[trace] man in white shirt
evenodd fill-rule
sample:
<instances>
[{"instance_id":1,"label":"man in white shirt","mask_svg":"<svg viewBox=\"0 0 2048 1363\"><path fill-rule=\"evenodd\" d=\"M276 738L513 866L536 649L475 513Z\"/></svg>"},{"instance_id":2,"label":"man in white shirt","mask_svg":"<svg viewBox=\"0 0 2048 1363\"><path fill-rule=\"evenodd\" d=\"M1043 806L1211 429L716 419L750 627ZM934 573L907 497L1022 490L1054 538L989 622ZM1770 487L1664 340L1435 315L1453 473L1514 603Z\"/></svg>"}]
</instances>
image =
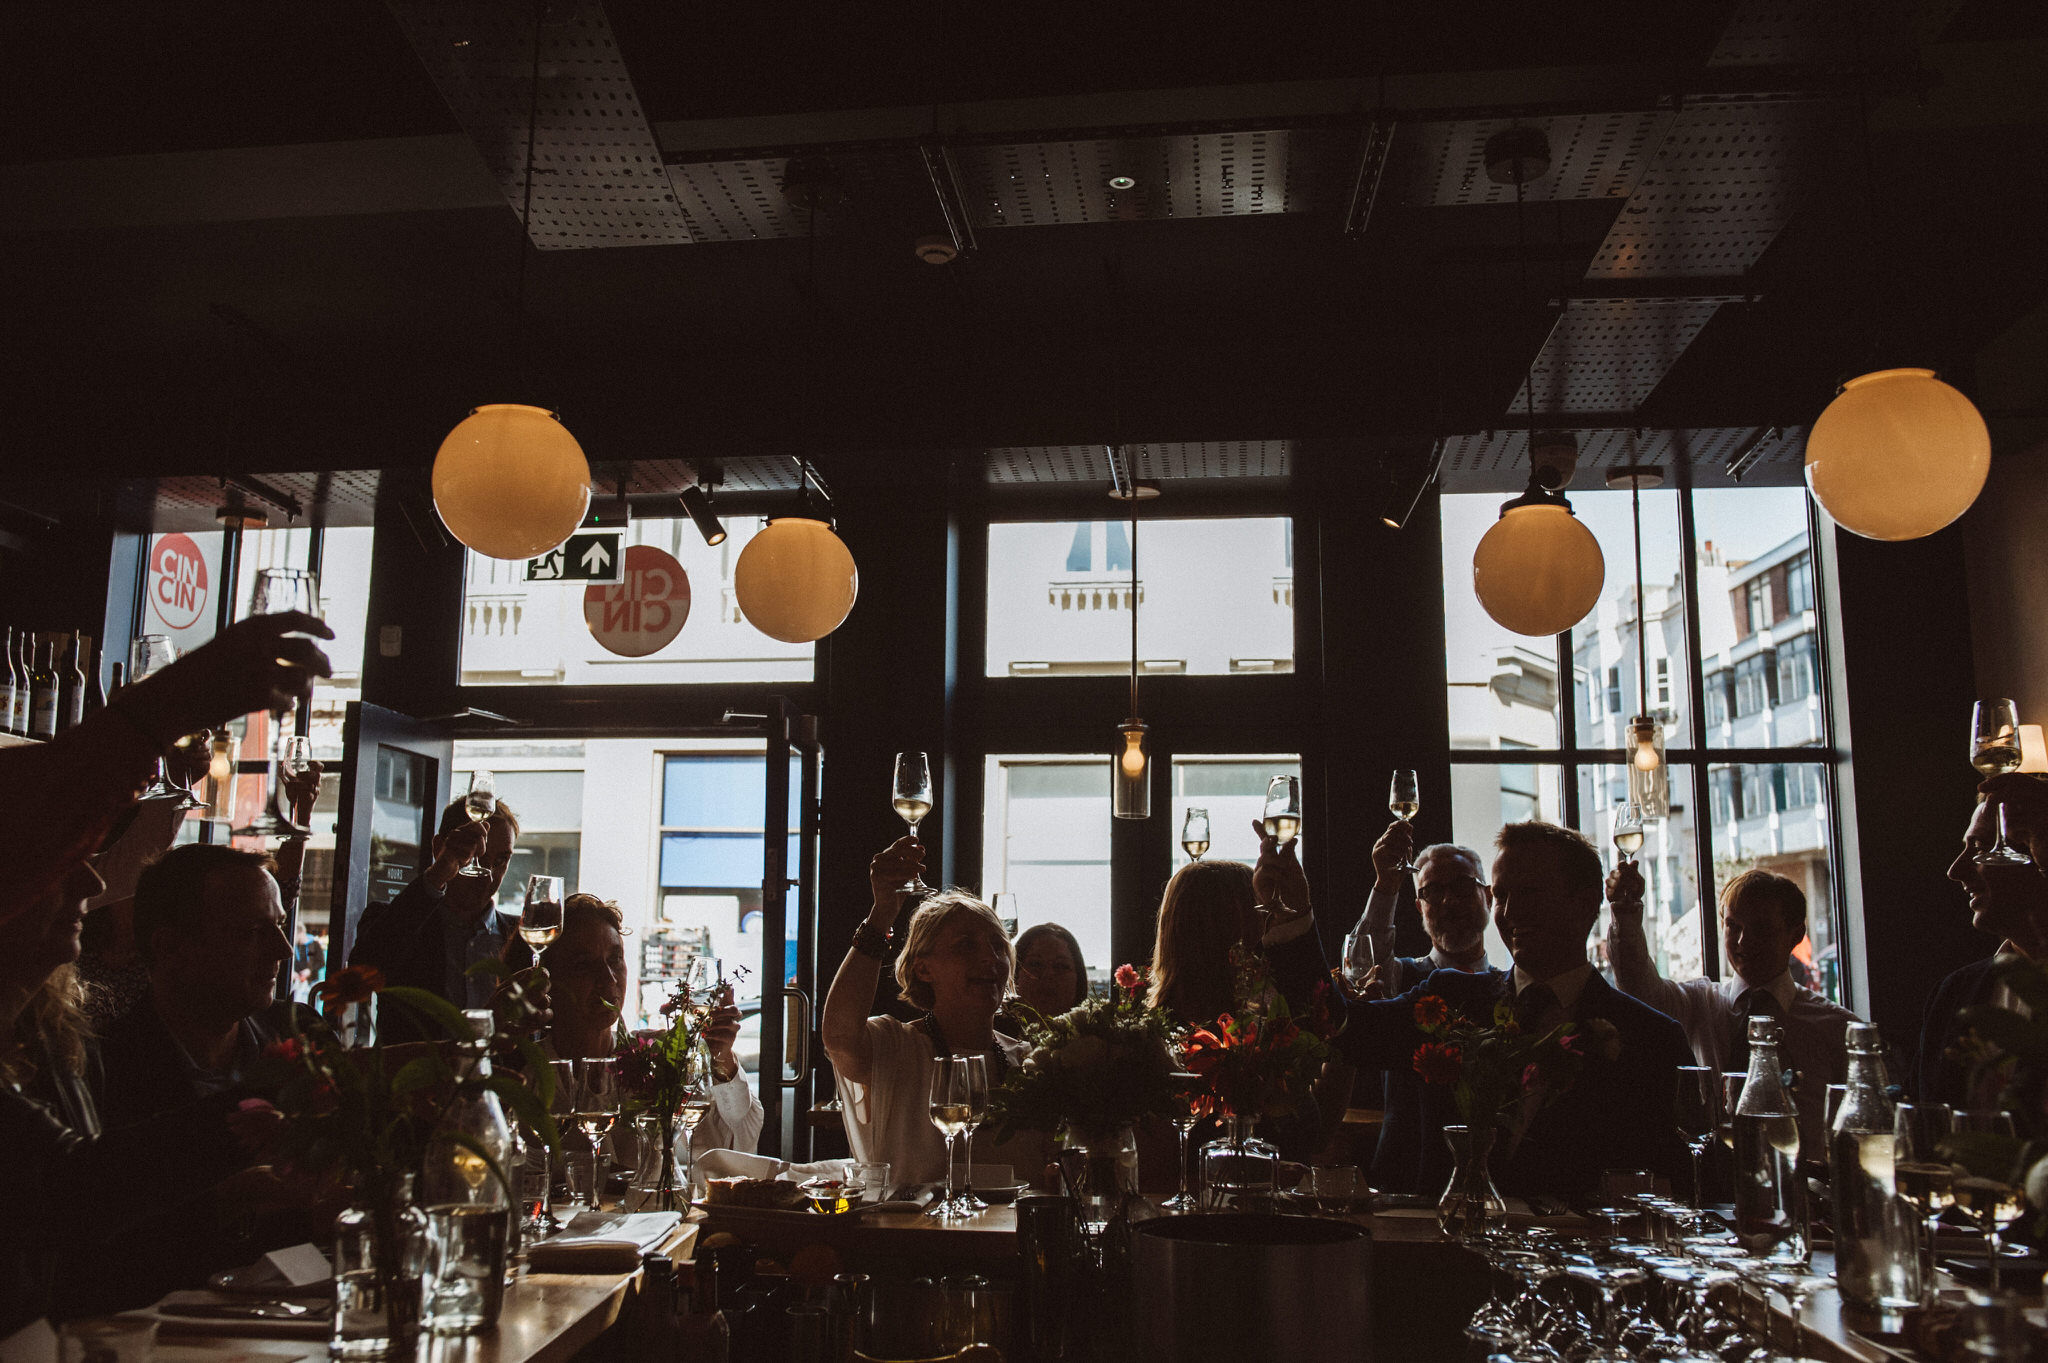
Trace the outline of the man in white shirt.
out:
<instances>
[{"instance_id":1,"label":"man in white shirt","mask_svg":"<svg viewBox=\"0 0 2048 1363\"><path fill-rule=\"evenodd\" d=\"M1608 875L1607 892L1611 915L1609 953L1619 988L1680 1021L1699 1064L1722 1072L1748 1069L1747 1023L1753 1016L1775 1016L1783 1026L1782 1060L1796 1076L1794 1095L1799 1111L1803 1158L1820 1160L1826 1147L1825 1108L1827 1086L1843 1082L1846 1071L1846 1025L1860 1018L1793 980L1789 968L1790 956L1807 933L1807 904L1801 889L1788 878L1757 868L1731 879L1722 892L1719 912L1720 934L1731 975L1719 982L1704 977L1681 982L1662 979L1652 959L1642 922L1644 882L1638 866L1626 861Z\"/></svg>"},{"instance_id":2,"label":"man in white shirt","mask_svg":"<svg viewBox=\"0 0 2048 1363\"><path fill-rule=\"evenodd\" d=\"M1484 931L1492 911L1492 892L1484 877L1484 864L1476 850L1453 844L1434 844L1414 855L1418 909L1432 945L1427 956L1407 958L1393 956L1394 922L1403 870L1413 851L1414 831L1406 821L1394 820L1372 849L1375 880L1355 941L1371 943L1372 961L1379 965L1378 997L1398 997L1438 968L1477 973L1492 968L1486 956ZM1353 957L1363 956L1362 949L1354 946Z\"/></svg>"}]
</instances>

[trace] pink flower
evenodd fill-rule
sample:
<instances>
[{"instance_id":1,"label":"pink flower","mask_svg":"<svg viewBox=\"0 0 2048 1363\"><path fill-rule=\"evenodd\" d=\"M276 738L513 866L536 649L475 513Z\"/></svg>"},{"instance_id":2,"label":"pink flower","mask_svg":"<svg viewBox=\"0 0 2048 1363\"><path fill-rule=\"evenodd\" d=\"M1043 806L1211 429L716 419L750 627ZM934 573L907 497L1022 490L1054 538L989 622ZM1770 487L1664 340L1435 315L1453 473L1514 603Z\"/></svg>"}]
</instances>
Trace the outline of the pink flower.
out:
<instances>
[{"instance_id":1,"label":"pink flower","mask_svg":"<svg viewBox=\"0 0 2048 1363\"><path fill-rule=\"evenodd\" d=\"M1115 984L1128 993L1135 995L1142 983L1142 978L1131 964L1126 963L1118 967L1114 973Z\"/></svg>"},{"instance_id":2,"label":"pink flower","mask_svg":"<svg viewBox=\"0 0 2048 1363\"><path fill-rule=\"evenodd\" d=\"M1522 1086L1525 1090L1532 1090L1538 1087L1541 1081L1541 1071L1539 1065L1532 1063L1525 1068L1522 1077Z\"/></svg>"}]
</instances>

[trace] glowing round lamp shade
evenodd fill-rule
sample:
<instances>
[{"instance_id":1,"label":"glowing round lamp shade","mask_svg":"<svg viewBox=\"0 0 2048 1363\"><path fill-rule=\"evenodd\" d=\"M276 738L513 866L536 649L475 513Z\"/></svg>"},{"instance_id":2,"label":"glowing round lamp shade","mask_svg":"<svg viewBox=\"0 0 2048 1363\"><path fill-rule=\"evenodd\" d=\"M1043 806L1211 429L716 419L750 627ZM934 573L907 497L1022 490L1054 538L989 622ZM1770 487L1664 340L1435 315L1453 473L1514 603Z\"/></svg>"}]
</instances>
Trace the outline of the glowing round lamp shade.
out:
<instances>
[{"instance_id":1,"label":"glowing round lamp shade","mask_svg":"<svg viewBox=\"0 0 2048 1363\"><path fill-rule=\"evenodd\" d=\"M478 407L449 433L438 450L431 479L435 508L450 532L467 547L490 558L514 560L541 556L560 546L582 524L590 501L590 469L580 445L553 414L541 408L518 404L490 404Z\"/></svg>"},{"instance_id":2,"label":"glowing round lamp shade","mask_svg":"<svg viewBox=\"0 0 2048 1363\"><path fill-rule=\"evenodd\" d=\"M1811 427L1805 455L1805 475L1812 494L1838 525L1862 537L1890 541L1917 539L1945 528L1972 505L1987 479L1991 448L1986 424L1969 399L1925 368L1875 371L1849 381Z\"/></svg>"},{"instance_id":3,"label":"glowing round lamp shade","mask_svg":"<svg viewBox=\"0 0 2048 1363\"><path fill-rule=\"evenodd\" d=\"M1576 625L1595 607L1604 583L1604 558L1594 535L1567 509L1553 504L1511 506L1485 534L1473 555L1474 593L1489 616L1509 631L1528 636L1552 636Z\"/></svg>"},{"instance_id":4,"label":"glowing round lamp shade","mask_svg":"<svg viewBox=\"0 0 2048 1363\"><path fill-rule=\"evenodd\" d=\"M789 643L813 642L837 629L853 608L857 593L857 569L850 551L825 523L814 519L790 518L773 520L745 546L734 569L734 592L741 612L752 625L768 636Z\"/></svg>"}]
</instances>

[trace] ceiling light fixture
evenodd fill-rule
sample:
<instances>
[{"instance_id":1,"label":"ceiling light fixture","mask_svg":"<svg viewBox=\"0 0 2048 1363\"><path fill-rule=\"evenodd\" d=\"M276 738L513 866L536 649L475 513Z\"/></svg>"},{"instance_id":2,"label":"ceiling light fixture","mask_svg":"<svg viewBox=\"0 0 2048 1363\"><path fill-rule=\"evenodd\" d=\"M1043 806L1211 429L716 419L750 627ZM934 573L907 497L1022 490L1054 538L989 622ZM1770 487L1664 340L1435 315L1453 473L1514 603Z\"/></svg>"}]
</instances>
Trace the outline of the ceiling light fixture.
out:
<instances>
[{"instance_id":1,"label":"ceiling light fixture","mask_svg":"<svg viewBox=\"0 0 2048 1363\"><path fill-rule=\"evenodd\" d=\"M552 410L524 404L488 404L477 407L443 439L432 470L432 493L436 511L456 540L490 558L513 560L541 556L560 546L583 523L591 497L589 464L583 450ZM522 387L531 388L531 349L526 320L526 284L532 244L530 225L540 78L541 6L535 4L529 110L515 307Z\"/></svg>"},{"instance_id":2,"label":"ceiling light fixture","mask_svg":"<svg viewBox=\"0 0 2048 1363\"><path fill-rule=\"evenodd\" d=\"M1661 486L1664 478L1660 467L1633 463L1611 469L1605 477L1609 488L1618 490L1625 485L1630 489L1634 547L1636 625L1636 647L1638 667L1638 712L1629 723L1627 780L1630 803L1637 805L1643 818L1663 818L1669 815L1668 769L1665 760L1665 738L1660 719L1651 713L1647 685L1647 620L1642 567L1640 489Z\"/></svg>"},{"instance_id":3,"label":"ceiling light fixture","mask_svg":"<svg viewBox=\"0 0 2048 1363\"><path fill-rule=\"evenodd\" d=\"M1108 188L1114 191L1126 191L1136 188L1137 182L1134 177L1123 174L1110 176L1106 182Z\"/></svg>"},{"instance_id":4,"label":"ceiling light fixture","mask_svg":"<svg viewBox=\"0 0 2048 1363\"><path fill-rule=\"evenodd\" d=\"M1604 558L1595 537L1577 518L1563 492L1576 468L1577 440L1568 433L1535 431L1533 353L1524 385L1530 452L1530 482L1524 494L1503 504L1498 522L1483 535L1473 558L1473 591L1489 616L1511 632L1533 636L1559 634L1571 628L1595 607L1604 584ZM1490 138L1484 151L1489 174L1498 180L1505 176L1515 185L1518 270L1522 294L1527 295L1523 205L1525 184L1549 169L1548 143L1539 129L1513 128Z\"/></svg>"},{"instance_id":5,"label":"ceiling light fixture","mask_svg":"<svg viewBox=\"0 0 2048 1363\"><path fill-rule=\"evenodd\" d=\"M729 536L712 509L710 495L705 484L692 484L681 490L680 499L682 507L694 523L707 546L717 547Z\"/></svg>"},{"instance_id":6,"label":"ceiling light fixture","mask_svg":"<svg viewBox=\"0 0 2048 1363\"><path fill-rule=\"evenodd\" d=\"M1129 526L1131 580L1128 606L1131 624L1130 717L1118 727L1121 744L1118 752L1113 781L1113 816L1120 819L1143 820L1150 817L1149 759L1144 747L1147 727L1140 717L1139 698L1138 615L1142 589L1138 574L1136 498L1132 498Z\"/></svg>"}]
</instances>

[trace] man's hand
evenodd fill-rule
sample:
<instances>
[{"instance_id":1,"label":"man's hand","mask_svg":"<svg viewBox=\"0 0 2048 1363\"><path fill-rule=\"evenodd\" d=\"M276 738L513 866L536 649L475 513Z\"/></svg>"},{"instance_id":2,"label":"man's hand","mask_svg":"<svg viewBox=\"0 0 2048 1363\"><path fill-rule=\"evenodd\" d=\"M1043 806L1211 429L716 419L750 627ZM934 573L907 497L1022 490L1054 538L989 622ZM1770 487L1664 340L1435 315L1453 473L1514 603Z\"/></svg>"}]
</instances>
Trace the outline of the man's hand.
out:
<instances>
[{"instance_id":1,"label":"man's hand","mask_svg":"<svg viewBox=\"0 0 2048 1363\"><path fill-rule=\"evenodd\" d=\"M434 860L422 874L428 884L438 889L446 887L459 873L462 866L483 853L488 839L489 822L469 821L445 834L435 836L433 844Z\"/></svg>"},{"instance_id":2,"label":"man's hand","mask_svg":"<svg viewBox=\"0 0 2048 1363\"><path fill-rule=\"evenodd\" d=\"M1307 878L1297 858L1295 839L1283 845L1265 834L1263 821L1256 818L1250 821L1260 844L1259 856L1254 867L1254 893L1259 903L1273 913L1275 921L1268 924L1268 929L1306 914L1311 906Z\"/></svg>"},{"instance_id":3,"label":"man's hand","mask_svg":"<svg viewBox=\"0 0 2048 1363\"><path fill-rule=\"evenodd\" d=\"M1396 819L1391 821L1372 849L1372 860L1375 876L1375 889L1390 892L1398 890L1401 878L1407 873L1403 868L1413 857L1415 837L1411 824L1404 820Z\"/></svg>"},{"instance_id":4,"label":"man's hand","mask_svg":"<svg viewBox=\"0 0 2048 1363\"><path fill-rule=\"evenodd\" d=\"M871 859L870 878L872 901L868 922L885 932L891 930L900 912L906 884L920 881L925 858L925 847L913 837L905 835Z\"/></svg>"},{"instance_id":5,"label":"man's hand","mask_svg":"<svg viewBox=\"0 0 2048 1363\"><path fill-rule=\"evenodd\" d=\"M166 667L124 688L112 704L165 747L177 736L220 725L227 720L259 710L289 710L300 697L308 694L315 678L332 675L329 658L313 639L333 639L333 632L323 621L300 612L250 616L220 631L213 640Z\"/></svg>"},{"instance_id":6,"label":"man's hand","mask_svg":"<svg viewBox=\"0 0 2048 1363\"><path fill-rule=\"evenodd\" d=\"M741 1026L741 1012L733 1002L731 985L727 985L719 1003L702 1026L701 1035L706 1042L712 1058L714 1077L717 1082L727 1082L737 1075L740 1066L732 1051Z\"/></svg>"},{"instance_id":7,"label":"man's hand","mask_svg":"<svg viewBox=\"0 0 2048 1363\"><path fill-rule=\"evenodd\" d=\"M1605 887L1607 900L1614 915L1639 921L1642 914L1646 884L1639 867L1634 862L1622 862L1607 876Z\"/></svg>"}]
</instances>

